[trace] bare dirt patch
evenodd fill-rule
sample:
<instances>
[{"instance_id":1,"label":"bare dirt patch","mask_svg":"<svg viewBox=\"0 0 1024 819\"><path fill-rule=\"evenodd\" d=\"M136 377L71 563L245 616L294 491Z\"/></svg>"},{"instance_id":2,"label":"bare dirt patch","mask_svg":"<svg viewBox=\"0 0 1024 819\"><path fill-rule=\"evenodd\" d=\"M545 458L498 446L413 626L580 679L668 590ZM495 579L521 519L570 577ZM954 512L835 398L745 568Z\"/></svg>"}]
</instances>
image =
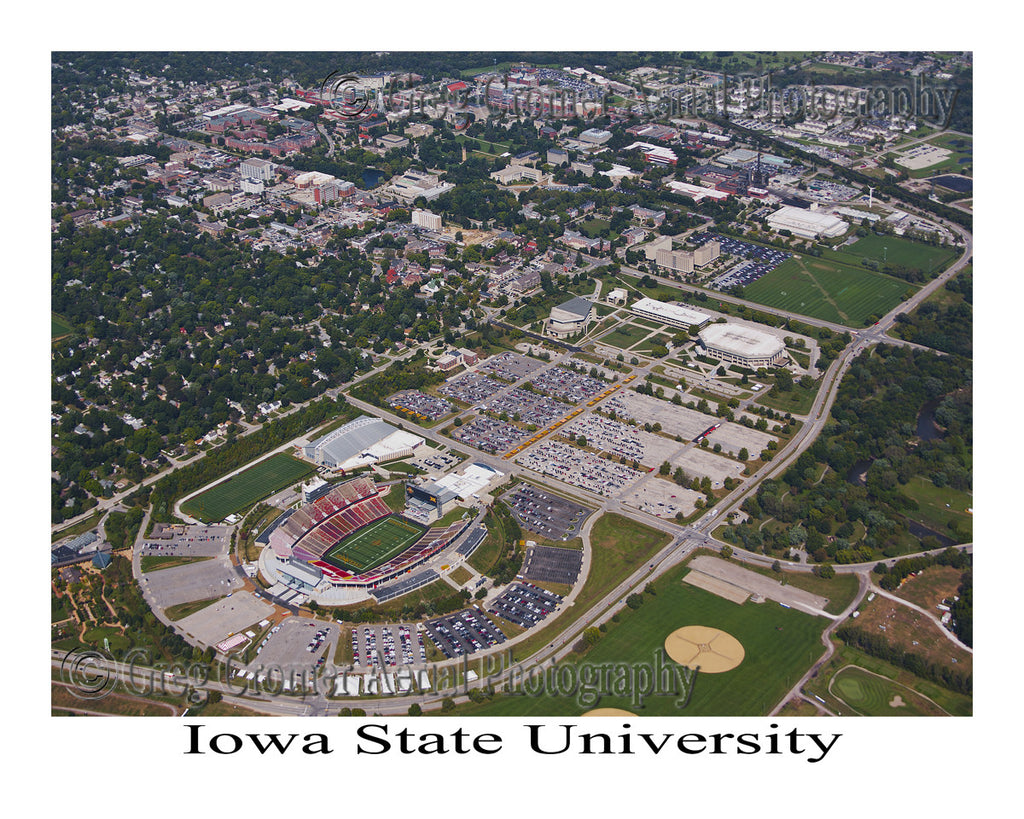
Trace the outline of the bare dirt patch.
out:
<instances>
[{"instance_id":1,"label":"bare dirt patch","mask_svg":"<svg viewBox=\"0 0 1024 819\"><path fill-rule=\"evenodd\" d=\"M938 625L921 613L891 599L878 596L865 607L855 624L869 633L884 635L889 642L907 651L920 655L928 661L940 665L949 666L967 674L972 673L973 655L952 642Z\"/></svg>"}]
</instances>

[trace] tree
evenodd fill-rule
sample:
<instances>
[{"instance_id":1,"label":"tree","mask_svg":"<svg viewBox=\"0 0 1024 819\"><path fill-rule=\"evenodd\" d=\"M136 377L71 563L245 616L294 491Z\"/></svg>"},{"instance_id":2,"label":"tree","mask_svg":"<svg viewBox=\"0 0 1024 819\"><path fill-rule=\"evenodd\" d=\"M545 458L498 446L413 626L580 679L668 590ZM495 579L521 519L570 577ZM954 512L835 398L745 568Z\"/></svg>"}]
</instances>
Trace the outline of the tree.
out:
<instances>
[{"instance_id":1,"label":"tree","mask_svg":"<svg viewBox=\"0 0 1024 819\"><path fill-rule=\"evenodd\" d=\"M410 716L416 717L417 716L421 716L423 712L421 707L418 703L414 703L409 706L407 713Z\"/></svg>"},{"instance_id":2,"label":"tree","mask_svg":"<svg viewBox=\"0 0 1024 819\"><path fill-rule=\"evenodd\" d=\"M720 554L725 559L730 559L733 554L733 550L731 546L726 545L722 547Z\"/></svg>"}]
</instances>

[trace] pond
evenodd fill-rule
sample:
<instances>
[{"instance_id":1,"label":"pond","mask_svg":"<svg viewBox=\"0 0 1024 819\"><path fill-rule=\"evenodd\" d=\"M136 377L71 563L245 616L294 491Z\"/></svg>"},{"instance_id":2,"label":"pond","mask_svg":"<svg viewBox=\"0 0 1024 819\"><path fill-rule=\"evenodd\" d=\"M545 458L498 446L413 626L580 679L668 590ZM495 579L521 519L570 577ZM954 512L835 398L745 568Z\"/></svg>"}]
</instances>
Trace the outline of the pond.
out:
<instances>
[{"instance_id":1,"label":"pond","mask_svg":"<svg viewBox=\"0 0 1024 819\"><path fill-rule=\"evenodd\" d=\"M380 182L384 175L383 171L373 168L366 168L362 174L363 190L368 190L373 188L380 184Z\"/></svg>"},{"instance_id":2,"label":"pond","mask_svg":"<svg viewBox=\"0 0 1024 819\"><path fill-rule=\"evenodd\" d=\"M925 404L918 415L915 435L923 441L933 440L942 436L942 430L936 423L934 419L934 413L940 402L940 399L933 399Z\"/></svg>"}]
</instances>

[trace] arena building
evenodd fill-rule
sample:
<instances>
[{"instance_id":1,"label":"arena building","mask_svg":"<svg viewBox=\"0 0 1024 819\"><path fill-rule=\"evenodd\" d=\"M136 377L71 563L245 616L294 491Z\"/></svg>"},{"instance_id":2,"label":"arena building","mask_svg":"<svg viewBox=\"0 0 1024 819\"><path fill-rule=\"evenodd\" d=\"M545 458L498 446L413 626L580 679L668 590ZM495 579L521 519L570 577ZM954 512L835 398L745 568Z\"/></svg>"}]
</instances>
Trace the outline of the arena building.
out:
<instances>
[{"instance_id":1,"label":"arena building","mask_svg":"<svg viewBox=\"0 0 1024 819\"><path fill-rule=\"evenodd\" d=\"M712 319L711 315L693 309L648 298L643 298L632 305L631 311L641 316L653 319L678 328L687 329L691 327L703 327Z\"/></svg>"},{"instance_id":2,"label":"arena building","mask_svg":"<svg viewBox=\"0 0 1024 819\"><path fill-rule=\"evenodd\" d=\"M336 470L349 471L364 466L408 456L424 442L423 438L398 429L378 418L367 416L361 416L302 448L303 456L321 466Z\"/></svg>"},{"instance_id":3,"label":"arena building","mask_svg":"<svg viewBox=\"0 0 1024 819\"><path fill-rule=\"evenodd\" d=\"M698 337L701 345L709 356L726 362L739 364L753 369L778 365L785 357L785 346L782 340L773 335L742 325L727 323L715 323L701 330Z\"/></svg>"},{"instance_id":4,"label":"arena building","mask_svg":"<svg viewBox=\"0 0 1024 819\"><path fill-rule=\"evenodd\" d=\"M767 217L768 226L775 231L788 230L795 236L808 239L817 239L821 237L832 238L843 235L849 227L847 223L835 216L812 209L805 209L789 206L784 206Z\"/></svg>"},{"instance_id":5,"label":"arena building","mask_svg":"<svg viewBox=\"0 0 1024 819\"><path fill-rule=\"evenodd\" d=\"M586 299L576 297L552 308L547 327L548 334L558 338L562 338L576 334L586 328L593 314L593 304Z\"/></svg>"}]
</instances>

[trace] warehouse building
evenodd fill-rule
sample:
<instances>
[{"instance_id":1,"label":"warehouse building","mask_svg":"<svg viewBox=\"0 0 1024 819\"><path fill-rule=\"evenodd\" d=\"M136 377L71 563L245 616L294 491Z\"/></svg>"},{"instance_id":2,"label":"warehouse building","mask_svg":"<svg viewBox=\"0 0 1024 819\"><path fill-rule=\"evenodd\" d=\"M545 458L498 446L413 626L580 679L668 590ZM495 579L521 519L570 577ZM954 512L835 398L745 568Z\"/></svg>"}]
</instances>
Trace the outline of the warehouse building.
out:
<instances>
[{"instance_id":1,"label":"warehouse building","mask_svg":"<svg viewBox=\"0 0 1024 819\"><path fill-rule=\"evenodd\" d=\"M834 215L821 212L812 208L807 210L790 206L785 206L767 217L768 226L776 231L788 230L795 236L808 239L817 239L821 237L832 238L843 235L848 230L848 224Z\"/></svg>"},{"instance_id":2,"label":"warehouse building","mask_svg":"<svg viewBox=\"0 0 1024 819\"><path fill-rule=\"evenodd\" d=\"M364 466L408 456L424 442L423 438L398 429L378 418L367 416L361 416L302 448L302 455L320 465L335 470L348 471Z\"/></svg>"},{"instance_id":3,"label":"warehouse building","mask_svg":"<svg viewBox=\"0 0 1024 819\"><path fill-rule=\"evenodd\" d=\"M701 328L711 320L711 315L679 305L663 302L649 298L643 298L635 303L630 309L638 315L656 320L674 327L685 329L692 327Z\"/></svg>"},{"instance_id":4,"label":"warehouse building","mask_svg":"<svg viewBox=\"0 0 1024 819\"><path fill-rule=\"evenodd\" d=\"M593 315L593 304L585 299L576 297L552 308L547 327L548 334L557 338L562 338L573 335L585 329Z\"/></svg>"},{"instance_id":5,"label":"warehouse building","mask_svg":"<svg viewBox=\"0 0 1024 819\"><path fill-rule=\"evenodd\" d=\"M774 366L782 362L785 357L783 341L775 336L746 326L729 323L717 323L707 327L699 333L699 341L708 356L719 359L724 362L735 363L754 369L762 367Z\"/></svg>"}]
</instances>

